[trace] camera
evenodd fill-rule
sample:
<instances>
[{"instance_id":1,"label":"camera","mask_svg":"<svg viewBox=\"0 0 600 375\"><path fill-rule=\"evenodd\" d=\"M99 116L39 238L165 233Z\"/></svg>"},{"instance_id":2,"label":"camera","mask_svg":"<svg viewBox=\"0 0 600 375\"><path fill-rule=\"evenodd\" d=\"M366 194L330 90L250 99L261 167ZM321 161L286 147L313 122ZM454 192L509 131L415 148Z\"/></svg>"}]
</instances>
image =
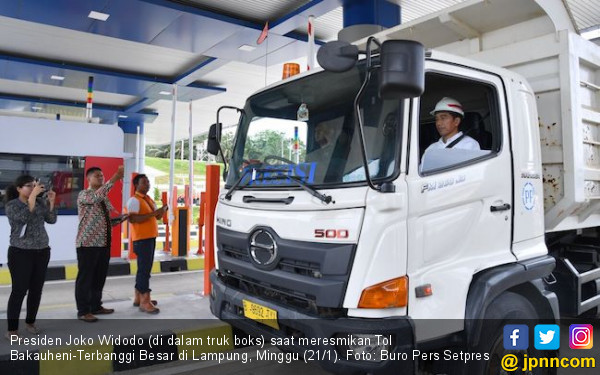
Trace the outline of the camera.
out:
<instances>
[{"instance_id":1,"label":"camera","mask_svg":"<svg viewBox=\"0 0 600 375\"><path fill-rule=\"evenodd\" d=\"M45 180L44 180L41 178L37 178L36 181L37 184L42 186L44 187L44 191L38 196L42 198L47 198L47 195L48 191L52 190L52 180L49 178Z\"/></svg>"}]
</instances>

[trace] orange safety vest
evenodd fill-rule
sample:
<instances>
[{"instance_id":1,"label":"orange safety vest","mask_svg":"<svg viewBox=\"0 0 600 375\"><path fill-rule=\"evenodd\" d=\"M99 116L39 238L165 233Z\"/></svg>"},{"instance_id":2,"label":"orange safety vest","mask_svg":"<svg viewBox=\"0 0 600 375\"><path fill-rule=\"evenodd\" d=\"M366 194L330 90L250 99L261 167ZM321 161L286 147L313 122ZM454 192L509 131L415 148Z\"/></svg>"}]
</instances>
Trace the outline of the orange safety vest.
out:
<instances>
[{"instance_id":1,"label":"orange safety vest","mask_svg":"<svg viewBox=\"0 0 600 375\"><path fill-rule=\"evenodd\" d=\"M131 229L132 241L159 237L158 236L158 223L156 217L152 217L142 222L136 223L130 223ZM133 197L139 201L140 210L136 214L148 214L153 212L156 208L155 202L149 197L136 192Z\"/></svg>"}]
</instances>

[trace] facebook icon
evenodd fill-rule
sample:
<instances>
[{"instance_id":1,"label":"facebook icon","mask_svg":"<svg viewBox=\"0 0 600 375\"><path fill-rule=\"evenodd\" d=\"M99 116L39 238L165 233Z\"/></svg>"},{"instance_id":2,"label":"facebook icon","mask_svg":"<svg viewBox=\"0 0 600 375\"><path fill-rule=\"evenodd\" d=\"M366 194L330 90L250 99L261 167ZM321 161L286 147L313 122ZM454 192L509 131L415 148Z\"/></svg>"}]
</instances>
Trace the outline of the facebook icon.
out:
<instances>
[{"instance_id":1,"label":"facebook icon","mask_svg":"<svg viewBox=\"0 0 600 375\"><path fill-rule=\"evenodd\" d=\"M511 350L521 350L528 349L529 343L529 330L527 325L504 325L503 336L504 349Z\"/></svg>"}]
</instances>

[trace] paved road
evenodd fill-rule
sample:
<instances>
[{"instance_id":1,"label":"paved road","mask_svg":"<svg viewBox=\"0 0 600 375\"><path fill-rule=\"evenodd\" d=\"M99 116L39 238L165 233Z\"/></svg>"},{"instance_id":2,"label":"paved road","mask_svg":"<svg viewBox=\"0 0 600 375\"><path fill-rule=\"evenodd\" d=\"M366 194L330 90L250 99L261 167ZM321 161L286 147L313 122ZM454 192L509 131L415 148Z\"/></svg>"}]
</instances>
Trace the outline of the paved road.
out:
<instances>
[{"instance_id":1,"label":"paved road","mask_svg":"<svg viewBox=\"0 0 600 375\"><path fill-rule=\"evenodd\" d=\"M208 318L213 317L207 309L208 304L202 294L203 286L203 271L189 271L185 272L178 272L154 274L151 279L152 295L153 299L169 301L173 299L183 299L196 309L186 309L166 304L161 311L161 318L177 318L181 319L200 318ZM45 284L38 316L40 319L51 318L74 318L76 314L74 295L74 281L70 280L51 281ZM107 278L104 293L103 300L106 307L116 308L118 312L114 315L118 318L131 318L140 317L140 313L131 306L135 281L135 276L117 276ZM0 318L5 318L7 302L10 294L11 285L2 285L0 289Z\"/></svg>"},{"instance_id":2,"label":"paved road","mask_svg":"<svg viewBox=\"0 0 600 375\"><path fill-rule=\"evenodd\" d=\"M160 314L156 315L143 314L132 306L134 276L108 277L104 291L104 306L117 309L114 314L99 317L103 319L122 319L135 324L132 333L139 333L146 329L151 331L157 327L183 328L195 325L200 319L205 322L216 321L210 312L208 298L203 296L203 271L190 271L186 272L161 273L152 276L151 283L154 298L159 300ZM301 362L281 363L256 359L257 348L245 348L234 351L250 359L246 364L239 361L225 361L220 363L208 361L179 361L119 373L128 374L201 374L205 375L250 374L268 375L273 374L299 375L301 374L322 375L328 374L317 366ZM66 318L77 330L102 329L110 322L89 324L74 320L76 313L74 298L74 280L46 282L38 316L39 320L38 325L49 334L56 334L56 327ZM5 329L6 308L11 286L0 286L0 331ZM0 340L0 355L9 351L9 345L6 340ZM276 348L266 348L269 352L279 353ZM23 320L25 311L20 315Z\"/></svg>"}]
</instances>

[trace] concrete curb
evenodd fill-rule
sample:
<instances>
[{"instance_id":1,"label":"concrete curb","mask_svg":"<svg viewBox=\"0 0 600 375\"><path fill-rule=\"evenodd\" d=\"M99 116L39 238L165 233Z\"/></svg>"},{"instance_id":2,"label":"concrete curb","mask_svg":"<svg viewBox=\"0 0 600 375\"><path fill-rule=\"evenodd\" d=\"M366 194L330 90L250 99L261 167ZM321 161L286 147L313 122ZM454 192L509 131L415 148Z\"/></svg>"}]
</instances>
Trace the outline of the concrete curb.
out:
<instances>
[{"instance_id":1,"label":"concrete curb","mask_svg":"<svg viewBox=\"0 0 600 375\"><path fill-rule=\"evenodd\" d=\"M152 269L152 274L160 273L193 270L201 270L204 266L204 257L194 258L175 257L167 259L154 261ZM73 280L76 278L78 269L77 264L66 264L64 265L50 265L47 270L46 281L63 280ZM137 261L119 260L110 262L108 272L108 277L112 276L135 275L137 271ZM0 269L0 285L9 285L12 283L10 273L7 266Z\"/></svg>"},{"instance_id":2,"label":"concrete curb","mask_svg":"<svg viewBox=\"0 0 600 375\"><path fill-rule=\"evenodd\" d=\"M231 325L218 321L207 326L181 330L165 330L149 334L125 336L122 340L126 343L109 344L96 342L92 345L51 347L33 351L33 359L12 360L10 355L4 355L0 357L0 374L29 375L99 375L129 370L183 360L189 360L204 353L217 353L234 349ZM215 345L209 344L209 337L222 339L220 344ZM135 344L127 343L130 338L135 339Z\"/></svg>"}]
</instances>

